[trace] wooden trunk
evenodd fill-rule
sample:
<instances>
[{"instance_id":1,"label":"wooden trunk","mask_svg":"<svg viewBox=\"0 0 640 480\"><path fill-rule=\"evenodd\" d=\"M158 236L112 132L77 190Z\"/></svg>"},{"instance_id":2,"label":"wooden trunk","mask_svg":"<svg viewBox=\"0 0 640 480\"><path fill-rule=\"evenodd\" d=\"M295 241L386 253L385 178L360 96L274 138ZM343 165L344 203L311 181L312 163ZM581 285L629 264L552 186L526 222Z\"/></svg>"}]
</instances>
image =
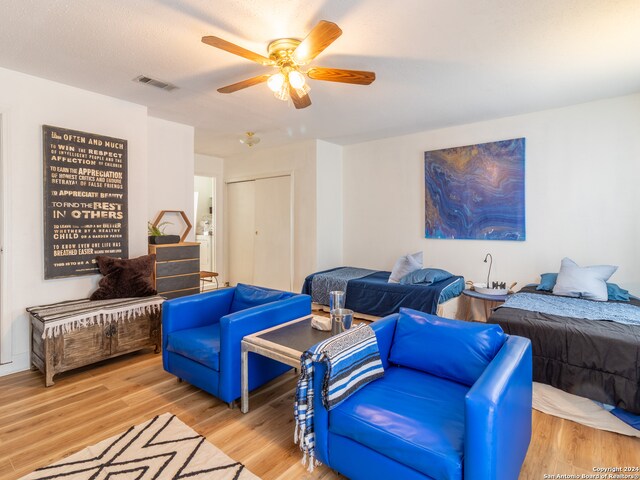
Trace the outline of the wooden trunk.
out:
<instances>
[{"instance_id":1,"label":"wooden trunk","mask_svg":"<svg viewBox=\"0 0 640 480\"><path fill-rule=\"evenodd\" d=\"M102 360L150 347L155 347L155 353L159 352L161 342L160 335L161 310L154 313L139 315L132 319L115 321L106 324L81 327L67 333L63 333L51 338L42 338L44 325L42 321L31 315L32 339L31 360L32 366L41 371L45 376L45 383L47 387L53 385L53 376L59 373L95 363Z\"/></svg>"}]
</instances>

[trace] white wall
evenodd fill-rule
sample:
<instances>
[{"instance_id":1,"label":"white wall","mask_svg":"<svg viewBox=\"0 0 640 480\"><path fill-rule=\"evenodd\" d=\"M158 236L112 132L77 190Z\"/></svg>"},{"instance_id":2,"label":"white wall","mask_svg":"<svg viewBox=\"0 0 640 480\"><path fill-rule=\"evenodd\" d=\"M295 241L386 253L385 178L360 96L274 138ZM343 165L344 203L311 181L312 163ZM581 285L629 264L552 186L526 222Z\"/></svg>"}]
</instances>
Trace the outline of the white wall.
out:
<instances>
[{"instance_id":1,"label":"white wall","mask_svg":"<svg viewBox=\"0 0 640 480\"><path fill-rule=\"evenodd\" d=\"M4 175L3 194L6 200L5 219L5 274L10 281L3 283L3 347L8 343L11 349L3 348L2 357L10 362L0 366L0 375L29 368L29 322L25 307L87 297L96 287L98 275L44 281L43 256L43 192L42 125L46 124L126 139L128 143L129 252L132 257L147 254L147 236L146 225L149 214L163 207L160 197L149 195L152 183L166 189L172 182L181 183L184 176L193 181L193 140L188 141L189 132L193 139L193 128L147 118L146 107L0 68L0 112L3 122ZM186 163L165 171L170 155L174 163ZM193 194L191 189L186 206L193 208ZM175 141L180 141L180 148L175 149ZM189 158L184 157L189 147Z\"/></svg>"},{"instance_id":2,"label":"white wall","mask_svg":"<svg viewBox=\"0 0 640 480\"><path fill-rule=\"evenodd\" d=\"M325 141L317 141L316 173L317 215L317 270L323 270L343 265L343 168L342 147Z\"/></svg>"},{"instance_id":3,"label":"white wall","mask_svg":"<svg viewBox=\"0 0 640 480\"><path fill-rule=\"evenodd\" d=\"M148 143L149 147L148 180L148 220L153 221L161 210L181 210L185 212L193 227L185 241L195 241L194 203L193 199L194 185L194 128L189 126L156 118L148 117ZM167 214L163 219L172 223L166 226L165 234L182 234L185 228L184 223L179 215L173 214Z\"/></svg>"},{"instance_id":4,"label":"white wall","mask_svg":"<svg viewBox=\"0 0 640 480\"><path fill-rule=\"evenodd\" d=\"M215 263L217 271L219 285L223 285L227 281L225 255L224 256L225 240L224 217L224 159L211 156L195 154L195 174L208 177L215 177L216 181L216 198L214 204L214 221L215 251L216 259Z\"/></svg>"},{"instance_id":5,"label":"white wall","mask_svg":"<svg viewBox=\"0 0 640 480\"><path fill-rule=\"evenodd\" d=\"M519 281L519 286L535 281L542 272L557 271L562 257L569 256L580 264L615 264L621 267L611 280L640 294L640 257L637 245L640 234L640 187L640 94L568 107L353 145L344 148L344 259L346 264L389 270L398 255L419 250L424 250L425 265L444 268L469 280L480 281L486 277L486 265L482 261L487 252L492 253L494 260L493 280ZM518 242L424 239L424 151L506 139L526 136L526 242Z\"/></svg>"},{"instance_id":6,"label":"white wall","mask_svg":"<svg viewBox=\"0 0 640 480\"><path fill-rule=\"evenodd\" d=\"M306 141L300 143L274 148L267 148L255 147L249 148L242 154L229 157L224 161L225 175L225 181L254 178L275 174L292 173L294 194L294 276L293 287L294 291L300 291L304 278L315 270L317 265L316 248L317 241L316 206L316 141ZM228 261L225 266L228 272Z\"/></svg>"}]
</instances>

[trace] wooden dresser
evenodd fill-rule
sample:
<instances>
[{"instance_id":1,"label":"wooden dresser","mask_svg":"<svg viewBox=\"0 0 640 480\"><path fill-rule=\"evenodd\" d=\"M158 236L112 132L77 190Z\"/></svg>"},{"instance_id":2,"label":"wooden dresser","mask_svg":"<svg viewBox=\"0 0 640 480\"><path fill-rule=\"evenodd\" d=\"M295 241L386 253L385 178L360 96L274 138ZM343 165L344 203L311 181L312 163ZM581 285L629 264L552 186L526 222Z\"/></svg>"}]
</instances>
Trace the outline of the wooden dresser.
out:
<instances>
[{"instance_id":1,"label":"wooden dresser","mask_svg":"<svg viewBox=\"0 0 640 480\"><path fill-rule=\"evenodd\" d=\"M159 294L168 299L199 293L200 289L200 244L193 242L184 242L175 244L157 245L149 245L149 254L156 254L156 261L153 278L154 285Z\"/></svg>"}]
</instances>

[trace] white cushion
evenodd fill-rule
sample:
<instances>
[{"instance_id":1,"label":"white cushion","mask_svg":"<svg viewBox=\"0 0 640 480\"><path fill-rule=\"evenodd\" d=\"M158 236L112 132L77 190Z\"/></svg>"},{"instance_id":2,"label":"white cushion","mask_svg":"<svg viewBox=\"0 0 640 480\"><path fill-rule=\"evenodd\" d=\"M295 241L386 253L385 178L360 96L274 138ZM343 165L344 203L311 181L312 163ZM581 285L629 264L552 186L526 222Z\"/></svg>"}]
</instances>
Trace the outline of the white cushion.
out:
<instances>
[{"instance_id":1,"label":"white cushion","mask_svg":"<svg viewBox=\"0 0 640 480\"><path fill-rule=\"evenodd\" d=\"M398 259L395 263L388 281L388 283L399 283L400 279L401 279L408 274L414 271L422 269L423 265L423 252L415 252L417 253L404 255Z\"/></svg>"},{"instance_id":2,"label":"white cushion","mask_svg":"<svg viewBox=\"0 0 640 480\"><path fill-rule=\"evenodd\" d=\"M571 297L577 297L599 301L608 301L608 295L606 282L615 272L618 267L609 265L602 265L582 267L579 266L569 258L564 258L561 263L561 267L553 290L553 294Z\"/></svg>"}]
</instances>

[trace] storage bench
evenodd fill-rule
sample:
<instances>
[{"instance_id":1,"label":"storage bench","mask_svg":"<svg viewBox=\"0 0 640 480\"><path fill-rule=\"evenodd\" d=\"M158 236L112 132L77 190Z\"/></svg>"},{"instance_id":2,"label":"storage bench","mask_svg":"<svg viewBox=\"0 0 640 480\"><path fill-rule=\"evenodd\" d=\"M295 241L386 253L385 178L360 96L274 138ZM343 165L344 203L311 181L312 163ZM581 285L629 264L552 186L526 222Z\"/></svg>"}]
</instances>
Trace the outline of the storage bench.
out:
<instances>
[{"instance_id":1,"label":"storage bench","mask_svg":"<svg viewBox=\"0 0 640 480\"><path fill-rule=\"evenodd\" d=\"M31 316L31 367L41 371L45 376L46 387L53 385L53 376L59 373L94 363L106 359L153 346L158 354L161 343L161 306L164 298L160 296L94 301L86 299L27 308Z\"/></svg>"}]
</instances>

